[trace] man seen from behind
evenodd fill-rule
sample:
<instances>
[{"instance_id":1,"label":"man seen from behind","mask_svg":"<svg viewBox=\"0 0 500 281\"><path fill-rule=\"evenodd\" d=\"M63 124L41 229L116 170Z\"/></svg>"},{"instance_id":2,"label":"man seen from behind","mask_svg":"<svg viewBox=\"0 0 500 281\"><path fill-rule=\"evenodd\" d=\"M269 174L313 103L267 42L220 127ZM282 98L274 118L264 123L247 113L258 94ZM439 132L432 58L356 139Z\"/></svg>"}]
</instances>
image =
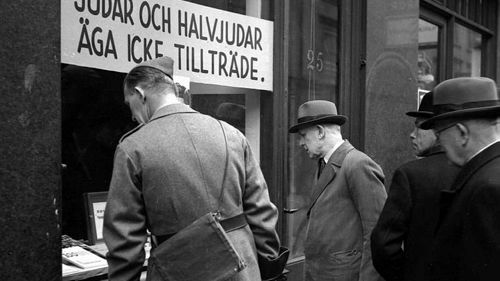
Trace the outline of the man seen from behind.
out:
<instances>
[{"instance_id":1,"label":"man seen from behind","mask_svg":"<svg viewBox=\"0 0 500 281\"><path fill-rule=\"evenodd\" d=\"M278 216L277 208L270 200L267 186L260 168L244 135L234 127L198 112L178 100L173 79L173 60L167 56L138 64L127 75L124 82L124 95L126 104L130 107L133 118L142 125L123 136L116 148L113 171L104 218L104 238L108 248L109 280L139 280L145 259L144 247L148 229L159 245L208 212L218 211L222 220L243 214L243 221L230 230L224 228L237 251L242 257L246 266L230 280L261 280L258 261L274 261L278 256L280 244L275 228ZM213 258L210 253L200 252L208 261ZM190 268L194 271L204 270L200 268ZM191 241L196 246L197 241Z\"/></svg>"}]
</instances>

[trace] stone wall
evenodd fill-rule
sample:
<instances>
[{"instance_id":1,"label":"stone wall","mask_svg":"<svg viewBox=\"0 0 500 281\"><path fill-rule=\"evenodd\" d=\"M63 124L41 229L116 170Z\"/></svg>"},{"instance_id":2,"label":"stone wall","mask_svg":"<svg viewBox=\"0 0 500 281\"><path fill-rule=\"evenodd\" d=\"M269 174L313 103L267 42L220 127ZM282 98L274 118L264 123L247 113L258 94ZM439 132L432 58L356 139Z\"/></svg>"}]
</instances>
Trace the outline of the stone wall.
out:
<instances>
[{"instance_id":1,"label":"stone wall","mask_svg":"<svg viewBox=\"0 0 500 281\"><path fill-rule=\"evenodd\" d=\"M60 50L60 12L59 1L2 1L0 5L0 16L2 23L0 30L0 89L1 94L0 111L2 121L0 123L0 181L0 234L0 280L61 280L60 233L59 224L60 218L60 127Z\"/></svg>"}]
</instances>

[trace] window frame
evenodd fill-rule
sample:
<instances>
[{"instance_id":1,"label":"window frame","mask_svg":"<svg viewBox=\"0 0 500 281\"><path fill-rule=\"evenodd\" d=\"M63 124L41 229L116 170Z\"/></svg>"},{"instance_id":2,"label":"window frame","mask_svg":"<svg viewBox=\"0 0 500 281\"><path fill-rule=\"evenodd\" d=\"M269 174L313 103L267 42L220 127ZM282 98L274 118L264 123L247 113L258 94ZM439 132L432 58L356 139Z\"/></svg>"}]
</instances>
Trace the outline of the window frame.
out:
<instances>
[{"instance_id":1,"label":"window frame","mask_svg":"<svg viewBox=\"0 0 500 281\"><path fill-rule=\"evenodd\" d=\"M449 66L447 64L447 59L449 52L446 47L447 43L448 31L446 20L437 14L429 10L421 10L419 18L430 23L435 25L439 27L438 36L438 56L439 60L438 61L438 77L436 77L436 82L442 81L446 79L447 70Z\"/></svg>"},{"instance_id":2,"label":"window frame","mask_svg":"<svg viewBox=\"0 0 500 281\"><path fill-rule=\"evenodd\" d=\"M420 6L420 13L419 18L430 22L443 28L443 32L440 32L438 41L443 42L440 47L440 61L438 82L448 79L453 78L453 53L454 31L456 25L459 24L471 30L480 34L482 39L481 56L481 76L496 78L496 62L497 58L496 47L496 40L493 40L496 33L496 24L489 23L493 28L489 28L462 15L438 2L430 0L422 0ZM486 9L486 3L480 11L474 10L475 13L480 13L480 18L496 19L497 9Z\"/></svg>"}]
</instances>

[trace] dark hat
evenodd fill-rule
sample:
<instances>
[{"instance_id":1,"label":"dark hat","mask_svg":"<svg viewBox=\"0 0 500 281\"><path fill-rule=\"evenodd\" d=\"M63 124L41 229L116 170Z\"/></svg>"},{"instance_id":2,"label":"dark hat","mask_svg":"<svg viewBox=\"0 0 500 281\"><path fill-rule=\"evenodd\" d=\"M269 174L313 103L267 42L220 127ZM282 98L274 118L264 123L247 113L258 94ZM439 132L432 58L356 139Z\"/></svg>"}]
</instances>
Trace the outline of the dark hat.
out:
<instances>
[{"instance_id":1,"label":"dark hat","mask_svg":"<svg viewBox=\"0 0 500 281\"><path fill-rule=\"evenodd\" d=\"M316 124L321 124L330 123L340 125L344 124L348 117L342 115L338 115L336 107L334 103L329 101L323 100L314 100L306 102L299 107L298 110L297 124L289 128L289 133L295 133L304 128L309 127Z\"/></svg>"},{"instance_id":2,"label":"dark hat","mask_svg":"<svg viewBox=\"0 0 500 281\"><path fill-rule=\"evenodd\" d=\"M427 92L429 93L424 94L423 98L422 98L419 106L418 111L410 111L405 114L409 116L411 117L422 118L429 118L433 116L434 115L433 110L432 102L433 98L432 99L433 93L431 92Z\"/></svg>"},{"instance_id":3,"label":"dark hat","mask_svg":"<svg viewBox=\"0 0 500 281\"><path fill-rule=\"evenodd\" d=\"M423 122L420 126L423 129L429 129L434 127L436 121L446 119L469 118L491 117L500 116L500 99L495 82L492 79L484 77L463 77L446 80L440 83L434 88L433 103L433 110L435 116Z\"/></svg>"},{"instance_id":4,"label":"dark hat","mask_svg":"<svg viewBox=\"0 0 500 281\"><path fill-rule=\"evenodd\" d=\"M173 79L173 64L174 62L172 58L165 56L151 60L145 61L139 64L132 69L132 70L139 67L150 67L159 70L172 79Z\"/></svg>"}]
</instances>

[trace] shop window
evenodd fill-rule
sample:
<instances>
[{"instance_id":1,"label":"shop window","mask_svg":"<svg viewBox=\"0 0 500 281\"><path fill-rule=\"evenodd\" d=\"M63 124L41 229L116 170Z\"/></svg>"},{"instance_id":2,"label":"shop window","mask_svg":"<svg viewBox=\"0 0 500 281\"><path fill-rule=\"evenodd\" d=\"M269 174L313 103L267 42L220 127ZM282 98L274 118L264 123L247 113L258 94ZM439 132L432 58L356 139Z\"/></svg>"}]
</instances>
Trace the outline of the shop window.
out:
<instances>
[{"instance_id":1,"label":"shop window","mask_svg":"<svg viewBox=\"0 0 500 281\"><path fill-rule=\"evenodd\" d=\"M464 25L456 24L454 28L454 37L453 60L453 77L472 76L481 76L481 65L482 41L481 34L465 27Z\"/></svg>"},{"instance_id":2,"label":"shop window","mask_svg":"<svg viewBox=\"0 0 500 281\"><path fill-rule=\"evenodd\" d=\"M62 160L63 164L62 183L62 233L78 240L88 240L84 198L84 194L91 192L104 192L108 191L112 173L114 153L120 137L138 125L132 120L129 107L124 104L123 89L123 81L125 73L70 64L61 64L62 88ZM255 156L260 160L262 166L271 167L272 156L261 159L260 150L270 151L271 140L261 141L261 136L273 131L272 113L269 109L272 105L272 92L254 89L223 86L215 79L211 85L178 80L174 72L174 79L182 90L184 101L189 104L196 110L232 124L247 136ZM196 0L191 2L218 9L270 20L272 5L270 1L262 0L218 0L214 1ZM264 170L264 175L269 176L269 170Z\"/></svg>"},{"instance_id":3,"label":"shop window","mask_svg":"<svg viewBox=\"0 0 500 281\"><path fill-rule=\"evenodd\" d=\"M264 142L261 142L261 130L271 131L272 120L272 116L265 114L261 114L261 95L270 95L269 92L250 89L220 86L196 83L190 83L191 105L192 108L202 113L207 114L231 124L245 134L249 142L255 157L260 161L260 155L261 145L268 145ZM268 159L262 159L267 161Z\"/></svg>"},{"instance_id":4,"label":"shop window","mask_svg":"<svg viewBox=\"0 0 500 281\"><path fill-rule=\"evenodd\" d=\"M438 2L431 0L422 0L419 24L419 34L418 75L419 89L428 90L443 80L455 77L495 76L495 69L496 55L493 37L495 33L497 13L497 1L491 0L476 1L454 0Z\"/></svg>"},{"instance_id":5,"label":"shop window","mask_svg":"<svg viewBox=\"0 0 500 281\"><path fill-rule=\"evenodd\" d=\"M87 239L86 220L84 198L84 194L90 192L102 192L108 190L112 172L114 151L122 135L136 126L131 118L130 109L124 104L123 99L122 85L125 74L97 69L71 65L61 65L62 123L62 162L64 166L62 173L62 233L77 239Z\"/></svg>"},{"instance_id":6,"label":"shop window","mask_svg":"<svg viewBox=\"0 0 500 281\"><path fill-rule=\"evenodd\" d=\"M339 6L338 0L311 0L309 1L291 1L289 11L291 20L289 24L290 38L288 43L289 51L289 73L288 77L289 97L289 114L288 119L291 125L297 120L296 114L299 106L306 101L320 99L338 102L338 86ZM296 134L290 134L288 143L289 157L288 161L289 177L289 188L285 194L285 200L286 212L284 216L285 224L285 241L291 251L290 260L303 258L304 245L303 245L306 228L306 215L314 172L316 165L298 145L298 139Z\"/></svg>"},{"instance_id":7,"label":"shop window","mask_svg":"<svg viewBox=\"0 0 500 281\"><path fill-rule=\"evenodd\" d=\"M422 19L419 20L418 51L418 71L417 69L418 88L422 90L430 90L434 87L439 76L439 35L439 26Z\"/></svg>"}]
</instances>

